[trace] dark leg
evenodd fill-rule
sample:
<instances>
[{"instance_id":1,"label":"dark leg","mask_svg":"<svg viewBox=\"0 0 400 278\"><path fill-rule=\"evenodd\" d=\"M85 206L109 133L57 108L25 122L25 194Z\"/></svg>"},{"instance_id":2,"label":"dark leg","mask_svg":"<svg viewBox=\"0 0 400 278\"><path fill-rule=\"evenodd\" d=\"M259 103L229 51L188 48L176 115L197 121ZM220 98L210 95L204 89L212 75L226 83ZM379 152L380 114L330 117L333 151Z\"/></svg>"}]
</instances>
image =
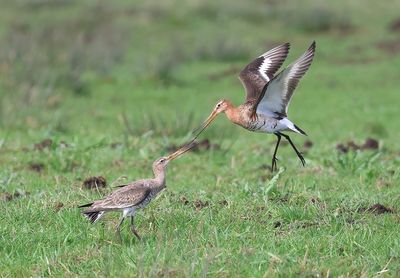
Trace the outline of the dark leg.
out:
<instances>
[{"instance_id":1,"label":"dark leg","mask_svg":"<svg viewBox=\"0 0 400 278\"><path fill-rule=\"evenodd\" d=\"M120 232L120 228L125 219L125 218L123 215L119 223L116 228L116 233L120 241L122 241L121 235Z\"/></svg>"},{"instance_id":2,"label":"dark leg","mask_svg":"<svg viewBox=\"0 0 400 278\"><path fill-rule=\"evenodd\" d=\"M281 133L279 134L283 136L288 140L288 141L294 150L301 161L303 166L305 166L306 163L304 157L302 155L297 149L293 143L288 135Z\"/></svg>"},{"instance_id":3,"label":"dark leg","mask_svg":"<svg viewBox=\"0 0 400 278\"><path fill-rule=\"evenodd\" d=\"M277 137L278 138L274 152L273 156L272 161L271 171L277 170L277 160L276 156L279 145L280 144L281 136L279 133L274 133Z\"/></svg>"},{"instance_id":4,"label":"dark leg","mask_svg":"<svg viewBox=\"0 0 400 278\"><path fill-rule=\"evenodd\" d=\"M131 230L134 235L140 240L141 240L141 238L137 232L134 225L134 216L131 216Z\"/></svg>"}]
</instances>

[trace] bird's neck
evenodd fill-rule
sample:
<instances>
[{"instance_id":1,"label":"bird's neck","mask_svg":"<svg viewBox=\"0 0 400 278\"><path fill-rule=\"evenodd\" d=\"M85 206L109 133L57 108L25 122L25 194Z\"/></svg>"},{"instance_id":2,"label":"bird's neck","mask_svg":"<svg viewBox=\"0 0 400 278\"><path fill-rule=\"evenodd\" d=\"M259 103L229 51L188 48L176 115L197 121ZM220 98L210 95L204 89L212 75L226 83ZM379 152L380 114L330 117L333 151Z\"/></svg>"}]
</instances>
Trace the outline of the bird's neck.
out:
<instances>
[{"instance_id":1,"label":"bird's neck","mask_svg":"<svg viewBox=\"0 0 400 278\"><path fill-rule=\"evenodd\" d=\"M230 102L230 104L225 111L225 114L230 121L236 124L239 124L241 122L240 113L239 109L232 104Z\"/></svg>"},{"instance_id":2,"label":"bird's neck","mask_svg":"<svg viewBox=\"0 0 400 278\"><path fill-rule=\"evenodd\" d=\"M165 170L161 171L159 171L155 170L154 173L154 179L157 183L157 187L161 187L165 186L166 178L166 172Z\"/></svg>"}]
</instances>

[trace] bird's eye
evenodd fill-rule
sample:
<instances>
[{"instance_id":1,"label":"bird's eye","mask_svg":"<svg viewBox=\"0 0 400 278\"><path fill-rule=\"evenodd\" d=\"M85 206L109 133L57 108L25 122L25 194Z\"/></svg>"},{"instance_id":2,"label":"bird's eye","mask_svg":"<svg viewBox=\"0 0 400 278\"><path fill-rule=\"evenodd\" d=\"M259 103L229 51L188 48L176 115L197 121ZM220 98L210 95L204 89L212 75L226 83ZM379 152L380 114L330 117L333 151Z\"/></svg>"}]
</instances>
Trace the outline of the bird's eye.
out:
<instances>
[{"instance_id":1,"label":"bird's eye","mask_svg":"<svg viewBox=\"0 0 400 278\"><path fill-rule=\"evenodd\" d=\"M221 105L219 102L216 107L217 108L219 108Z\"/></svg>"},{"instance_id":2,"label":"bird's eye","mask_svg":"<svg viewBox=\"0 0 400 278\"><path fill-rule=\"evenodd\" d=\"M162 159L161 158L160 163L164 163L165 161L165 159Z\"/></svg>"}]
</instances>

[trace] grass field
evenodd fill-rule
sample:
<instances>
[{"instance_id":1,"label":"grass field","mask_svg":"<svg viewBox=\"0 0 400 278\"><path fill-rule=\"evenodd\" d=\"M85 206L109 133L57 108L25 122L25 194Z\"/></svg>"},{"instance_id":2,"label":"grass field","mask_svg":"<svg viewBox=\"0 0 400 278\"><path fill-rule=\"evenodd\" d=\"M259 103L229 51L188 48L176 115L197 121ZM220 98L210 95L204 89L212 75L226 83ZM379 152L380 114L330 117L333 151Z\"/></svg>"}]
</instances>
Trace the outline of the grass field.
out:
<instances>
[{"instance_id":1,"label":"grass field","mask_svg":"<svg viewBox=\"0 0 400 278\"><path fill-rule=\"evenodd\" d=\"M400 277L400 161L399 102L400 34L399 1L337 1L330 4L321 0L293 1L254 1L251 5L229 1L199 1L127 2L41 0L37 1L1 1L0 25L0 273L2 277L44 276L187 277L296 277L345 277ZM86 221L76 206L106 195L118 184L152 176L151 163L188 139L191 131L208 115L218 99L225 97L240 105L245 95L236 74L253 58L276 45L288 41L293 45L285 66L298 57L314 39L317 43L317 53L312 66L299 85L289 110L289 118L308 133L308 138L293 134L292 139L305 153L307 164L304 169L288 144L281 147L279 154L279 174L271 173L269 167L276 138L271 135L251 133L230 123L222 115L199 139L211 142L169 164L167 190L136 217L137 228L143 239L139 242L125 225L120 243L114 233L120 215L111 213L94 226ZM84 180L93 176L103 176L107 181L107 188L88 190L82 186ZM358 148L368 137L378 141L379 148ZM339 151L339 144L348 152Z\"/></svg>"}]
</instances>

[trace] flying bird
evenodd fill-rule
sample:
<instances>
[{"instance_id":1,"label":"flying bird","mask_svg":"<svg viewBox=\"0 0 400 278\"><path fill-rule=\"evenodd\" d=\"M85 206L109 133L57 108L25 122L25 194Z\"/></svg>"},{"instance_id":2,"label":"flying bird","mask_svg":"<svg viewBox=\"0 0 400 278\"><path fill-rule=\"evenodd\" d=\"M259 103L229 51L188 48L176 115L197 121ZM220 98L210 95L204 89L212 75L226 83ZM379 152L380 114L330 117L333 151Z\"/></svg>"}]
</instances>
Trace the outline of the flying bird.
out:
<instances>
[{"instance_id":1,"label":"flying bird","mask_svg":"<svg viewBox=\"0 0 400 278\"><path fill-rule=\"evenodd\" d=\"M163 190L166 186L166 168L169 162L188 151L196 145L194 144L187 144L168 156L159 158L153 162L152 169L153 167L154 178L138 180L122 186L104 198L84 205L79 206L79 208L85 208L82 213L86 216L91 223L94 223L100 219L106 212L115 211L122 211L122 217L116 229L117 234L120 238L120 228L126 217L131 217L131 231L139 240L140 237L134 226L134 217L137 209L143 208Z\"/></svg>"},{"instance_id":2,"label":"flying bird","mask_svg":"<svg viewBox=\"0 0 400 278\"><path fill-rule=\"evenodd\" d=\"M194 131L193 142L200 134L216 117L219 113L224 113L230 121L250 131L275 134L277 137L277 141L273 155L271 168L273 172L277 167L277 160L276 155L282 136L288 141L296 153L304 167L305 165L305 160L302 154L297 149L289 136L283 132L288 131L295 132L306 136L306 133L291 121L287 117L288 106L295 90L299 82L311 65L314 56L316 45L315 40L309 47L305 53L301 55L298 59L276 75L275 74L282 65L288 54L290 46L288 42L272 49L258 57L245 67L239 74L239 78L246 92L245 104L235 107L230 100L223 99L219 100L211 113L201 126Z\"/></svg>"}]
</instances>

